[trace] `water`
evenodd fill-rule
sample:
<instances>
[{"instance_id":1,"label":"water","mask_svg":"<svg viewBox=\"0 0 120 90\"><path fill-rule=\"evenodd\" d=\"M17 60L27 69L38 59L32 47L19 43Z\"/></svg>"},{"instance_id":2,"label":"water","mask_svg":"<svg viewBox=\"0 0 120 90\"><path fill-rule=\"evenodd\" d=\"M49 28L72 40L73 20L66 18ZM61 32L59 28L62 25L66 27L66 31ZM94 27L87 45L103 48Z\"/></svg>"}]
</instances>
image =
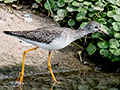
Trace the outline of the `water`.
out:
<instances>
[{"instance_id":1,"label":"water","mask_svg":"<svg viewBox=\"0 0 120 90\"><path fill-rule=\"evenodd\" d=\"M28 75L24 77L24 85L19 86L14 84L16 83L14 82L16 78L8 78L1 80L0 81L0 90L107 90L113 88L115 88L112 90L119 90L120 88L120 79L119 74L108 73L104 73L100 72L96 73L91 71L86 72L82 72L78 70L73 70L75 71L64 71L57 73L59 72L55 72L56 79L62 83L58 84L54 83L51 76L50 77L50 73L43 73L37 74L39 73L32 75Z\"/></svg>"}]
</instances>

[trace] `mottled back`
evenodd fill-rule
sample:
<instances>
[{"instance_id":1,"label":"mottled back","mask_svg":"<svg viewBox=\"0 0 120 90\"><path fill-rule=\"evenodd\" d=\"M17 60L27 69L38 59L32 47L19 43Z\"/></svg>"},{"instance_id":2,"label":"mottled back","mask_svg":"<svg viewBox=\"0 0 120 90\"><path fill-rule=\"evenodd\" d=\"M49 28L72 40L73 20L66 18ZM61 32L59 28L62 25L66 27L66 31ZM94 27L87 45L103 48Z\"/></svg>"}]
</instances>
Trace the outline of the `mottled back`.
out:
<instances>
[{"instance_id":1,"label":"mottled back","mask_svg":"<svg viewBox=\"0 0 120 90\"><path fill-rule=\"evenodd\" d=\"M54 26L53 30L51 27L49 30L49 27L45 27L43 28L39 28L35 30L29 31L4 31L5 34L16 36L20 38L23 38L31 40L41 42L39 43L44 43L48 44L52 42L55 38L59 38L60 37L62 32L64 31L58 29L60 28L57 27L55 28Z\"/></svg>"}]
</instances>

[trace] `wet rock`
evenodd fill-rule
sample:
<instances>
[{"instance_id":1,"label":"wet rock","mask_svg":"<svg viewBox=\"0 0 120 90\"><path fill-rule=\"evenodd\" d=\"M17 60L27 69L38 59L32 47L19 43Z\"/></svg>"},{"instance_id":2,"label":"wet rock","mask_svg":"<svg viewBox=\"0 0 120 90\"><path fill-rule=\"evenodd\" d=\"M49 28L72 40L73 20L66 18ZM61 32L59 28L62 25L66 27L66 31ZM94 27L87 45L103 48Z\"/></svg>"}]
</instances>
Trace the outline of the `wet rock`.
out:
<instances>
[{"instance_id":1,"label":"wet rock","mask_svg":"<svg viewBox=\"0 0 120 90\"><path fill-rule=\"evenodd\" d=\"M42 87L42 90L49 90L49 88L47 87Z\"/></svg>"},{"instance_id":2,"label":"wet rock","mask_svg":"<svg viewBox=\"0 0 120 90\"><path fill-rule=\"evenodd\" d=\"M35 3L32 5L32 9L33 8L37 9L39 7L37 3Z\"/></svg>"},{"instance_id":3,"label":"wet rock","mask_svg":"<svg viewBox=\"0 0 120 90\"><path fill-rule=\"evenodd\" d=\"M90 88L86 85L79 85L78 88L78 90L88 90Z\"/></svg>"},{"instance_id":4,"label":"wet rock","mask_svg":"<svg viewBox=\"0 0 120 90\"><path fill-rule=\"evenodd\" d=\"M91 85L89 86L95 86L95 82L91 79L92 78L86 77L87 82Z\"/></svg>"},{"instance_id":5,"label":"wet rock","mask_svg":"<svg viewBox=\"0 0 120 90\"><path fill-rule=\"evenodd\" d=\"M107 86L100 86L95 89L99 90L107 90Z\"/></svg>"},{"instance_id":6,"label":"wet rock","mask_svg":"<svg viewBox=\"0 0 120 90\"><path fill-rule=\"evenodd\" d=\"M105 82L107 81L103 79L102 78L96 87L96 89L103 90L107 89L107 87L106 87L108 83L109 82Z\"/></svg>"},{"instance_id":7,"label":"wet rock","mask_svg":"<svg viewBox=\"0 0 120 90\"><path fill-rule=\"evenodd\" d=\"M110 90L120 90L116 88L109 88L111 89L107 89Z\"/></svg>"},{"instance_id":8,"label":"wet rock","mask_svg":"<svg viewBox=\"0 0 120 90\"><path fill-rule=\"evenodd\" d=\"M37 88L32 88L32 90L37 90Z\"/></svg>"},{"instance_id":9,"label":"wet rock","mask_svg":"<svg viewBox=\"0 0 120 90\"><path fill-rule=\"evenodd\" d=\"M112 79L108 79L109 83L110 84L114 86L115 86L119 85L120 81L120 79L116 78L112 76L110 78Z\"/></svg>"}]
</instances>

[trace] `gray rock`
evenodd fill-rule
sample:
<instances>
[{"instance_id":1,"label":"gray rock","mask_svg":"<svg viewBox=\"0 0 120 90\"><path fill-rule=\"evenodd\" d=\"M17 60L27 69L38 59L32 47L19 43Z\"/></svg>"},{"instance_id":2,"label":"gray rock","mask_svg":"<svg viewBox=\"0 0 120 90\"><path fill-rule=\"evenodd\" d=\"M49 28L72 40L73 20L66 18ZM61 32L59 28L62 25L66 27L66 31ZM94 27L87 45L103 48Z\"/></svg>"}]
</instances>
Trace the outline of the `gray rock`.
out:
<instances>
[{"instance_id":1,"label":"gray rock","mask_svg":"<svg viewBox=\"0 0 120 90\"><path fill-rule=\"evenodd\" d=\"M116 88L109 88L111 89L107 89L110 90L120 90Z\"/></svg>"},{"instance_id":2,"label":"gray rock","mask_svg":"<svg viewBox=\"0 0 120 90\"><path fill-rule=\"evenodd\" d=\"M92 78L86 77L87 82L91 85L89 86L93 86L94 87L95 86L95 82L91 79Z\"/></svg>"},{"instance_id":3,"label":"gray rock","mask_svg":"<svg viewBox=\"0 0 120 90\"><path fill-rule=\"evenodd\" d=\"M79 85L78 88L78 90L88 90L90 88L86 85Z\"/></svg>"}]
</instances>

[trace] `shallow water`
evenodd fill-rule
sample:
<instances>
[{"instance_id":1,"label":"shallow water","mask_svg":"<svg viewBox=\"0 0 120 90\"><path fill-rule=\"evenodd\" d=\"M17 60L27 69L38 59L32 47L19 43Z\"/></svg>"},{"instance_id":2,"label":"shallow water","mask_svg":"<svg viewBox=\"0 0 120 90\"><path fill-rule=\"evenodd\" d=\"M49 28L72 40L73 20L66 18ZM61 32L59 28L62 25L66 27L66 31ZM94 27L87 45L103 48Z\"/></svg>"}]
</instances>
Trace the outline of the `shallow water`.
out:
<instances>
[{"instance_id":1,"label":"shallow water","mask_svg":"<svg viewBox=\"0 0 120 90\"><path fill-rule=\"evenodd\" d=\"M54 83L50 75L50 73L43 73L45 74L41 73L41 74L28 75L24 77L24 85L20 86L19 87L14 85L15 78L10 78L4 79L0 81L0 90L110 90L108 89L113 90L120 90L120 78L119 76L120 74L106 73L108 74L100 72L94 73L92 72L82 73L78 70L73 70L75 71L66 71L58 72L60 73L55 72L56 79L62 83L58 84Z\"/></svg>"}]
</instances>

